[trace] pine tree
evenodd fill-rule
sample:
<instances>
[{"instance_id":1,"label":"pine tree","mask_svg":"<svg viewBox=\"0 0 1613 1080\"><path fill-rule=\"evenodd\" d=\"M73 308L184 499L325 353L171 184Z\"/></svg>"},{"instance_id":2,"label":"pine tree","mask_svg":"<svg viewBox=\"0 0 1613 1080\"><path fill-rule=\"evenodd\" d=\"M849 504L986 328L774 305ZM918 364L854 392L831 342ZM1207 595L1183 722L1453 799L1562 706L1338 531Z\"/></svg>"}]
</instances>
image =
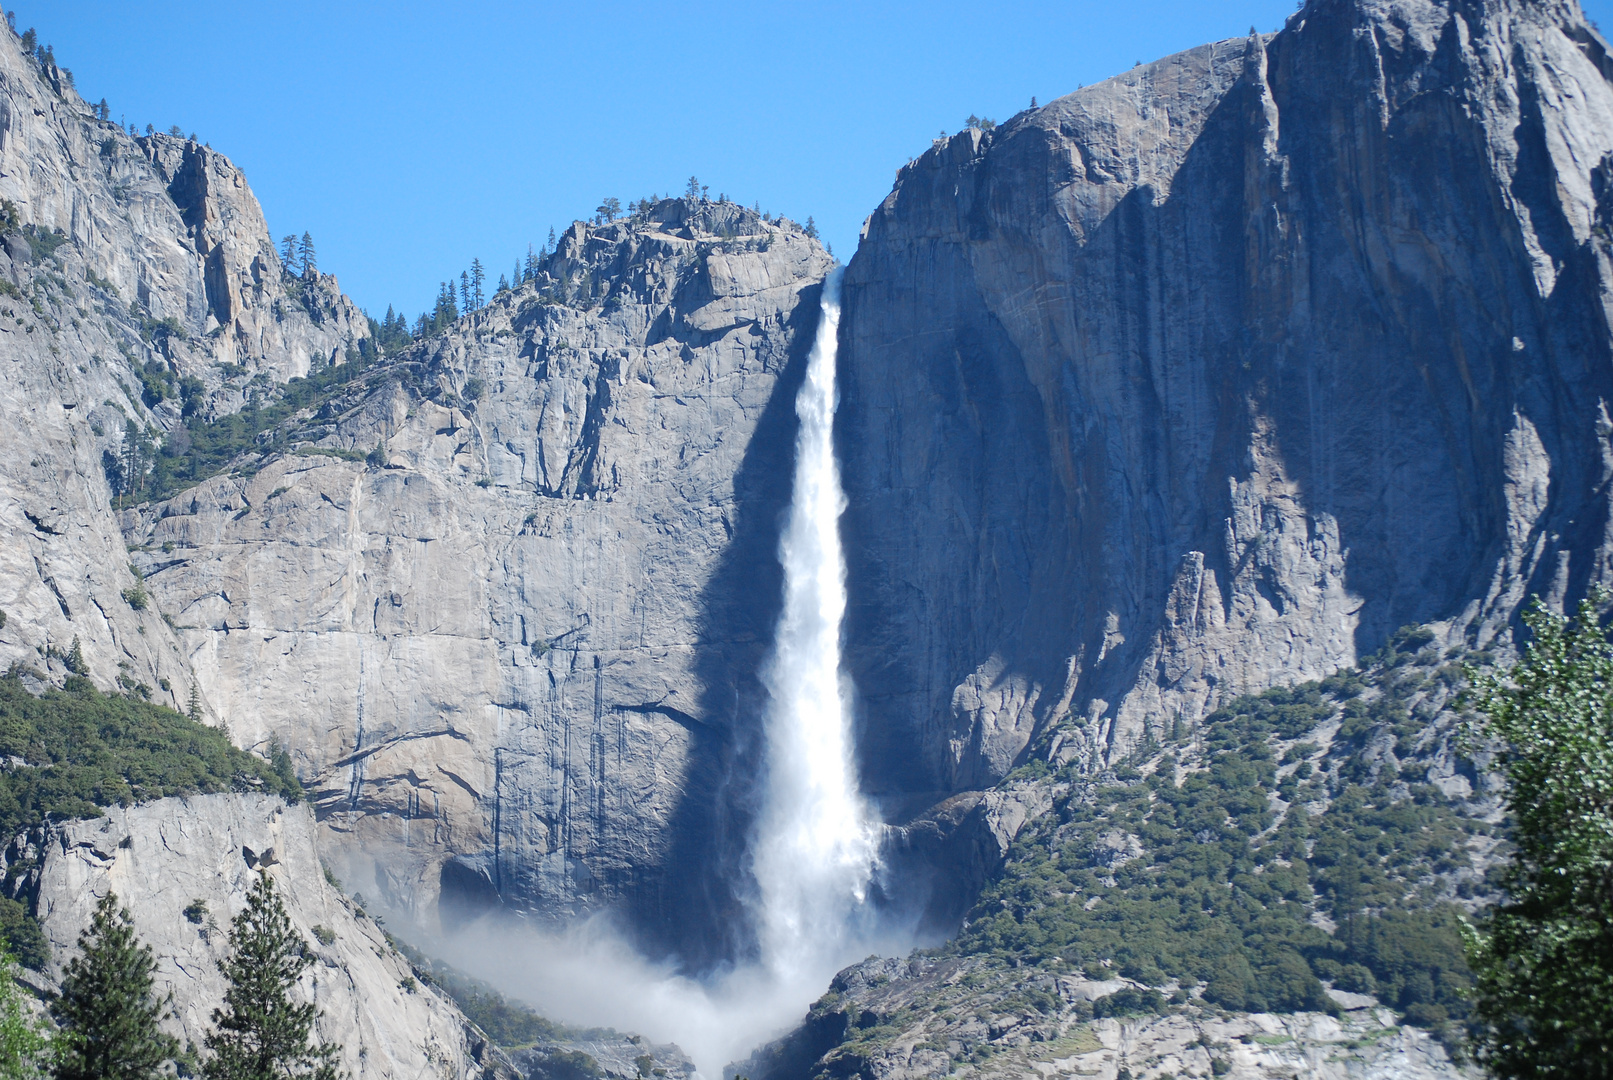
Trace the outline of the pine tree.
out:
<instances>
[{"instance_id":1,"label":"pine tree","mask_svg":"<svg viewBox=\"0 0 1613 1080\"><path fill-rule=\"evenodd\" d=\"M498 285L496 295L508 292L511 288L509 280L506 275L501 274Z\"/></svg>"},{"instance_id":2,"label":"pine tree","mask_svg":"<svg viewBox=\"0 0 1613 1080\"><path fill-rule=\"evenodd\" d=\"M77 675L84 676L88 674L88 667L83 655L80 638L75 634L70 651L65 663L69 671Z\"/></svg>"},{"instance_id":3,"label":"pine tree","mask_svg":"<svg viewBox=\"0 0 1613 1080\"><path fill-rule=\"evenodd\" d=\"M480 310L485 304L484 286L486 275L485 270L479 259L475 257L472 264L470 274L470 296L472 303L471 310Z\"/></svg>"},{"instance_id":4,"label":"pine tree","mask_svg":"<svg viewBox=\"0 0 1613 1080\"><path fill-rule=\"evenodd\" d=\"M193 722L202 723L202 711L198 684L193 680L190 687L189 698L186 713L187 717Z\"/></svg>"},{"instance_id":5,"label":"pine tree","mask_svg":"<svg viewBox=\"0 0 1613 1080\"><path fill-rule=\"evenodd\" d=\"M436 309L433 314L433 331L444 328L459 318L459 311L452 281L441 283Z\"/></svg>"},{"instance_id":6,"label":"pine tree","mask_svg":"<svg viewBox=\"0 0 1613 1080\"><path fill-rule=\"evenodd\" d=\"M207 1080L336 1080L338 1046L320 1041L310 1046L317 1009L313 1003L294 1004L290 994L304 970L313 962L309 948L296 932L267 872L262 873L252 888L246 908L233 920L229 937L230 956L218 964L228 983L223 1007L213 1010L214 1030L204 1040L209 1054L202 1071Z\"/></svg>"},{"instance_id":7,"label":"pine tree","mask_svg":"<svg viewBox=\"0 0 1613 1080\"><path fill-rule=\"evenodd\" d=\"M556 234L552 225L549 231L545 252L553 252L557 250Z\"/></svg>"},{"instance_id":8,"label":"pine tree","mask_svg":"<svg viewBox=\"0 0 1613 1080\"><path fill-rule=\"evenodd\" d=\"M615 197L605 197L596 209L596 213L606 222L612 222L621 213L621 205L619 199Z\"/></svg>"},{"instance_id":9,"label":"pine tree","mask_svg":"<svg viewBox=\"0 0 1613 1080\"><path fill-rule=\"evenodd\" d=\"M295 235L287 234L280 240L280 256L285 272L291 273L296 262L297 241Z\"/></svg>"},{"instance_id":10,"label":"pine tree","mask_svg":"<svg viewBox=\"0 0 1613 1080\"><path fill-rule=\"evenodd\" d=\"M804 230L807 237L814 239L818 239L818 232L813 217L809 215Z\"/></svg>"},{"instance_id":11,"label":"pine tree","mask_svg":"<svg viewBox=\"0 0 1613 1080\"><path fill-rule=\"evenodd\" d=\"M462 271L459 287L460 305L460 309L467 313L472 309L471 302L471 296L468 272Z\"/></svg>"},{"instance_id":12,"label":"pine tree","mask_svg":"<svg viewBox=\"0 0 1613 1080\"><path fill-rule=\"evenodd\" d=\"M153 995L154 961L150 947L138 943L128 909L119 907L115 895L110 890L97 906L90 925L79 937L79 953L66 966L59 996L51 1003L51 1012L63 1029L56 1041L58 1060L54 1074L57 1080L156 1080L162 1065L176 1055L179 1043L157 1027L165 1012Z\"/></svg>"},{"instance_id":13,"label":"pine tree","mask_svg":"<svg viewBox=\"0 0 1613 1080\"><path fill-rule=\"evenodd\" d=\"M302 276L306 278L317 272L317 264L315 248L310 234L306 230L298 244L298 253L301 264Z\"/></svg>"},{"instance_id":14,"label":"pine tree","mask_svg":"<svg viewBox=\"0 0 1613 1080\"><path fill-rule=\"evenodd\" d=\"M529 244L524 267L520 279L524 282L536 279L538 267L538 259L533 247Z\"/></svg>"},{"instance_id":15,"label":"pine tree","mask_svg":"<svg viewBox=\"0 0 1613 1080\"><path fill-rule=\"evenodd\" d=\"M698 201L701 193L701 187L700 183L696 177L692 175L688 180L684 197L690 201Z\"/></svg>"},{"instance_id":16,"label":"pine tree","mask_svg":"<svg viewBox=\"0 0 1613 1080\"><path fill-rule=\"evenodd\" d=\"M33 1016L28 1007L26 997L16 982L17 966L15 960L4 945L0 943L0 1076L8 1080L22 1080L40 1075L41 1060L49 1043L46 1026Z\"/></svg>"}]
</instances>

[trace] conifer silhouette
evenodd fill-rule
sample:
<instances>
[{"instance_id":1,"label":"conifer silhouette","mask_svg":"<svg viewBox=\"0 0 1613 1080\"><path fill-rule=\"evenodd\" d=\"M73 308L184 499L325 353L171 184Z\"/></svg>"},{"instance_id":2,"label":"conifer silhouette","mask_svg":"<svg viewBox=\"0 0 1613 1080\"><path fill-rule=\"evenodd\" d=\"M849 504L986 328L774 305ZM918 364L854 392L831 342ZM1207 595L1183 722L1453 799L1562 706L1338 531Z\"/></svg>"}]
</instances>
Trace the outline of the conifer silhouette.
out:
<instances>
[{"instance_id":1,"label":"conifer silhouette","mask_svg":"<svg viewBox=\"0 0 1613 1080\"><path fill-rule=\"evenodd\" d=\"M213 1011L214 1031L205 1038L208 1057L202 1069L207 1080L335 1080L340 1075L335 1060L340 1048L324 1041L310 1045L317 1011L313 1003L294 1004L290 993L305 969L313 962L308 947L295 930L267 872L261 874L249 894L247 907L231 922L229 957L218 964L229 984L223 1006Z\"/></svg>"},{"instance_id":2,"label":"conifer silhouette","mask_svg":"<svg viewBox=\"0 0 1613 1080\"><path fill-rule=\"evenodd\" d=\"M79 936L79 954L66 965L60 995L51 1003L51 1012L63 1029L57 1039L58 1061L53 1075L59 1080L153 1080L178 1051L178 1042L158 1028L165 1006L153 997L154 960L150 948L138 942L128 910L120 907L110 890L98 904L89 927Z\"/></svg>"}]
</instances>

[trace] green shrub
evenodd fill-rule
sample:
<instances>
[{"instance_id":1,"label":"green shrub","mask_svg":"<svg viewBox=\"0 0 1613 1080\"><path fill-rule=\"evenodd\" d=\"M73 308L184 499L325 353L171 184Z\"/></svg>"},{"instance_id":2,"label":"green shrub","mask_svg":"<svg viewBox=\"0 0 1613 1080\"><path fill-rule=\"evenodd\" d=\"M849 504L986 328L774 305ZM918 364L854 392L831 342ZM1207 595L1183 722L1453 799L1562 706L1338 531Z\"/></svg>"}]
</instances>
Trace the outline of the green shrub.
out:
<instances>
[{"instance_id":1,"label":"green shrub","mask_svg":"<svg viewBox=\"0 0 1613 1080\"><path fill-rule=\"evenodd\" d=\"M1419 898L1417 887L1466 867L1468 838L1484 830L1426 783L1392 787L1393 763L1367 759L1362 749L1411 726L1409 696L1425 682L1429 634L1401 632L1384 665L1317 683L1234 699L1201 722L1190 767L1176 783L1181 737L1145 779L1134 765L1116 769L1102 782L1066 773L1070 793L1017 837L999 877L987 887L947 954L988 956L1025 965L1058 961L1098 977L1122 976L1149 987L1201 984L1206 1003L1233 1011L1337 1011L1323 990L1323 979L1346 991L1375 993L1409 1019L1436 1028L1466 1016L1469 983L1455 909ZM1336 718L1343 722L1332 747L1316 766L1320 726ZM1284 762L1304 761L1304 774L1276 781L1279 739ZM1328 811L1312 818L1304 804L1329 799ZM1331 935L1312 921L1318 913L1338 924ZM1416 760L1401 759L1406 776L1415 775ZM1413 753L1413 740L1398 735L1402 752ZM1105 1010L1133 1007L1119 998ZM1415 647L1415 662L1400 662Z\"/></svg>"},{"instance_id":2,"label":"green shrub","mask_svg":"<svg viewBox=\"0 0 1613 1080\"><path fill-rule=\"evenodd\" d=\"M35 697L14 673L0 679L0 757L17 759L22 765L0 772L0 835L12 836L49 816L98 817L102 808L176 795L241 790L259 790L290 799L300 797L300 788L276 772L268 763L233 746L223 731L203 726L170 709L120 694L102 694L86 679L70 675L66 688Z\"/></svg>"}]
</instances>

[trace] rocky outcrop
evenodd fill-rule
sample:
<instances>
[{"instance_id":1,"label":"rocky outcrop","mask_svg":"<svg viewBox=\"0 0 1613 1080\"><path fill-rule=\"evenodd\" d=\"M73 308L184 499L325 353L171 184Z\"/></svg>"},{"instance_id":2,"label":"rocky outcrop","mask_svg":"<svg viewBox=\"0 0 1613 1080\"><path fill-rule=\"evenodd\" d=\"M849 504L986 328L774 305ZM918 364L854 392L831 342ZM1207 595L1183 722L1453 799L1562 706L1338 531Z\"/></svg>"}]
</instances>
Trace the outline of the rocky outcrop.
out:
<instances>
[{"instance_id":1,"label":"rocky outcrop","mask_svg":"<svg viewBox=\"0 0 1613 1080\"><path fill-rule=\"evenodd\" d=\"M25 867L23 887L32 894L54 958L51 977L58 977L101 898L110 890L131 910L138 935L156 955L156 994L173 996L168 1028L185 1043L200 1047L226 987L217 963L228 954L229 921L242 910L257 874L272 876L295 929L317 958L302 979L302 991L318 1006L317 1036L342 1048L341 1067L356 1080L402 1077L507 1078L514 1073L450 1000L416 978L373 919L328 880L316 852L316 824L309 808L254 795L210 795L164 800L110 812L103 819L54 825L10 854Z\"/></svg>"},{"instance_id":2,"label":"rocky outcrop","mask_svg":"<svg viewBox=\"0 0 1613 1080\"><path fill-rule=\"evenodd\" d=\"M619 224L572 226L533 280L371 373L352 395L302 419L297 451L259 463L251 476L220 476L130 519L129 533L159 607L174 613L205 696L245 747L281 739L313 792L345 878L432 928L501 904L555 914L626 900L653 938L699 951L722 924L745 839L747 793L762 694L756 675L778 608L777 520L788 499L793 394L816 320L819 286L833 260L798 227L727 203L668 200Z\"/></svg>"},{"instance_id":3,"label":"rocky outcrop","mask_svg":"<svg viewBox=\"0 0 1613 1080\"><path fill-rule=\"evenodd\" d=\"M974 960L874 959L843 971L797 1032L760 1050L737 1071L760 1080L793 1080L860 1075L868 1080L923 1080L965 1074L974 1077L1130 1077L1136 1080L1215 1076L1238 1080L1301 1076L1318 1080L1454 1080L1479 1074L1454 1063L1444 1047L1426 1032L1398 1024L1395 1014L1367 995L1338 994L1338 1014L1314 1013L1233 1015L1189 1004L1159 1015L1093 1017L1095 1005L1132 986L1121 979L1102 981L1032 972L1005 972Z\"/></svg>"},{"instance_id":4,"label":"rocky outcrop","mask_svg":"<svg viewBox=\"0 0 1613 1080\"><path fill-rule=\"evenodd\" d=\"M137 600L140 585L130 570L107 471L141 472L133 457L174 434L183 419L177 393L162 401L145 392L142 377L198 381L193 408L227 412L241 407L250 378L285 379L345 356L368 335L368 322L328 275L287 277L275 255L261 211L240 172L222 155L192 141L156 134L137 139L99 119L59 73L22 54L16 35L0 30L0 318L0 529L6 538L0 564L0 668L18 664L58 679L77 638L90 675L102 688L121 683L183 708L192 682L184 652L158 609Z\"/></svg>"},{"instance_id":5,"label":"rocky outcrop","mask_svg":"<svg viewBox=\"0 0 1613 1080\"><path fill-rule=\"evenodd\" d=\"M1138 68L985 130L943 139L902 171L846 272L839 441L850 507L845 518L851 595L848 652L865 713L864 774L871 791L911 801L989 785L1023 759L1037 735L1065 728L1058 754L1100 765L1233 693L1312 678L1352 664L1404 623L1438 623L1449 640L1482 646L1501 634L1531 593L1559 602L1609 578L1610 356L1609 168L1613 168L1613 65L1604 42L1572 1L1311 0L1277 34L1209 45Z\"/></svg>"}]
</instances>

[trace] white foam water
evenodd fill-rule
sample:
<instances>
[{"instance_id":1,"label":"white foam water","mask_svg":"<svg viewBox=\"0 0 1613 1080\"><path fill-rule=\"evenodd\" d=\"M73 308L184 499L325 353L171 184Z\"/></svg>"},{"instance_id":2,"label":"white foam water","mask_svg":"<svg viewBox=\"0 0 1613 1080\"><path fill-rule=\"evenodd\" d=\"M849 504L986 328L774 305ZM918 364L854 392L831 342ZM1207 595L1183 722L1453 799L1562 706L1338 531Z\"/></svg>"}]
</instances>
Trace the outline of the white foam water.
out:
<instances>
[{"instance_id":1,"label":"white foam water","mask_svg":"<svg viewBox=\"0 0 1613 1080\"><path fill-rule=\"evenodd\" d=\"M825 280L820 320L795 408L799 417L792 506L779 551L785 577L784 602L772 654L762 674L771 702L765 721L766 772L763 800L752 851L757 891L755 906L762 963L782 982L832 973L847 960L857 909L864 903L877 852L877 827L858 790L847 682L841 670L841 632L846 603L845 568L838 523L845 506L833 444L833 421L838 402L836 380L840 269Z\"/></svg>"}]
</instances>

